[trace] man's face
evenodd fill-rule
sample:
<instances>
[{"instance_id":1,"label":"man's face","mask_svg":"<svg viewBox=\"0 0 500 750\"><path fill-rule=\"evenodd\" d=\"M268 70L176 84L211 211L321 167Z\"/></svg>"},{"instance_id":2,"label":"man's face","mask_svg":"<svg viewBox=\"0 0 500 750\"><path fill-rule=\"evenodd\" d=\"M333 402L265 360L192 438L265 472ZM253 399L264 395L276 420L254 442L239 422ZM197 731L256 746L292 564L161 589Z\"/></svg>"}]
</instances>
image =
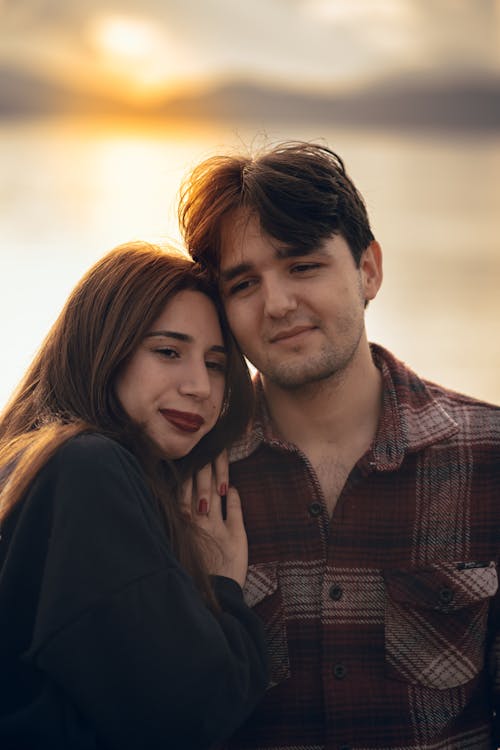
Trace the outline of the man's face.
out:
<instances>
[{"instance_id":1,"label":"man's face","mask_svg":"<svg viewBox=\"0 0 500 750\"><path fill-rule=\"evenodd\" d=\"M365 252L358 269L346 241L339 235L333 235L320 246L307 254L275 240L262 231L258 217L241 212L227 221L223 237L220 265L220 286L229 323L246 357L269 381L284 389L293 389L329 378L344 371L352 360L365 336L364 319L364 302L375 297L381 282L381 258L379 246L374 241Z\"/></svg>"}]
</instances>

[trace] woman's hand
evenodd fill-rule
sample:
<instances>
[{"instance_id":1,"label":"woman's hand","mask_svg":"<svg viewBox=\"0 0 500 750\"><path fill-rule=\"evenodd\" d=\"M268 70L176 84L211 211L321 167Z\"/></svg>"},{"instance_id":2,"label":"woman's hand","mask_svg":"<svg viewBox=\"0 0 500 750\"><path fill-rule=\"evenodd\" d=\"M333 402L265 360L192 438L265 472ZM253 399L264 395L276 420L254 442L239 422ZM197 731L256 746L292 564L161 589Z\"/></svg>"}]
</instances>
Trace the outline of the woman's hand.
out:
<instances>
[{"instance_id":1,"label":"woman's hand","mask_svg":"<svg viewBox=\"0 0 500 750\"><path fill-rule=\"evenodd\" d=\"M215 486L216 490L221 497L226 496L229 483L229 462L227 452L225 449L216 458L212 464L208 464L198 471L194 479L193 487L194 489L194 501L196 510L202 514L208 513L210 509L210 498Z\"/></svg>"},{"instance_id":2,"label":"woman's hand","mask_svg":"<svg viewBox=\"0 0 500 750\"><path fill-rule=\"evenodd\" d=\"M194 480L187 480L184 486L184 506L195 524L206 533L206 542L202 553L209 574L225 576L236 580L242 588L245 581L248 563L248 553L247 538L244 526L239 495L234 487L228 487L225 497L221 497L220 491L222 482L219 474L210 466L203 468ZM203 490L200 497L200 473Z\"/></svg>"}]
</instances>

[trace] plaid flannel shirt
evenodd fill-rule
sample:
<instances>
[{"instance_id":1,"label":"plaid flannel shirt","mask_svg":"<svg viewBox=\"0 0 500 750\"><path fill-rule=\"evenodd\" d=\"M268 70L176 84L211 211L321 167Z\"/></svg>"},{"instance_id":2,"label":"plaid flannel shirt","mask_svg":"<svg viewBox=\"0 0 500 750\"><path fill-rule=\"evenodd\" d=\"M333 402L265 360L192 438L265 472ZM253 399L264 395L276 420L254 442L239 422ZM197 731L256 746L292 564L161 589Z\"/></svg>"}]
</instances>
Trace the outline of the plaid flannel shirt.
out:
<instances>
[{"instance_id":1,"label":"plaid flannel shirt","mask_svg":"<svg viewBox=\"0 0 500 750\"><path fill-rule=\"evenodd\" d=\"M226 747L234 749L297 750L490 750L500 745L500 598L497 575L500 558L500 409L423 381L383 348L372 345L373 357L383 376L383 404L378 430L373 445L352 470L330 520L315 471L299 449L274 437L257 377L258 411L252 432L232 449L231 481L241 493L251 558L244 596L265 621L272 666L272 682L262 703Z\"/></svg>"}]
</instances>

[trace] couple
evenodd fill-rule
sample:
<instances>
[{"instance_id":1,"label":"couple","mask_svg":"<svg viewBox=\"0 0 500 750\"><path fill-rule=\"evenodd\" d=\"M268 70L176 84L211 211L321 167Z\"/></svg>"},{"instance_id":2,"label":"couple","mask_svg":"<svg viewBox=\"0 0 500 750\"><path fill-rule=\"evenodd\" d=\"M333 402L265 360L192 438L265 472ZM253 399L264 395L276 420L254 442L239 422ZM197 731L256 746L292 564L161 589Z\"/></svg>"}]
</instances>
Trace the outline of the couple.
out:
<instances>
[{"instance_id":1,"label":"couple","mask_svg":"<svg viewBox=\"0 0 500 750\"><path fill-rule=\"evenodd\" d=\"M0 459L3 471L0 607L2 690L0 729L1 748L208 748L227 739L227 747L272 750L381 748L490 749L499 746L500 604L497 573L500 554L500 410L422 381L385 349L367 344L363 308L376 296L382 280L381 251L371 232L363 201L336 154L320 145L286 143L257 158L217 157L197 167L183 191L180 213L185 238L196 265L143 246L118 249L94 267L77 288L0 422ZM251 430L243 431L252 408L252 394L242 360L226 326L226 319L242 351L258 370ZM249 546L249 563L238 492L230 487L221 449L231 444L231 482L240 494Z\"/></svg>"}]
</instances>

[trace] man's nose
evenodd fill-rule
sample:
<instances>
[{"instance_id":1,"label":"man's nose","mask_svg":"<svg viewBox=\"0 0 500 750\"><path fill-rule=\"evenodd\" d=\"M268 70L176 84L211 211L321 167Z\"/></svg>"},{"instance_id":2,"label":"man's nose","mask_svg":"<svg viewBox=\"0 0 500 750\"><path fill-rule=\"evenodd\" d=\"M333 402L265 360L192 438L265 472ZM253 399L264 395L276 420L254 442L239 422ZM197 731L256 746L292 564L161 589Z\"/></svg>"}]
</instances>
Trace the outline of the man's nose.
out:
<instances>
[{"instance_id":1,"label":"man's nose","mask_svg":"<svg viewBox=\"0 0 500 750\"><path fill-rule=\"evenodd\" d=\"M265 314L272 318L280 318L297 308L297 303L294 291L286 281L280 278L270 278L264 282L263 287Z\"/></svg>"}]
</instances>

